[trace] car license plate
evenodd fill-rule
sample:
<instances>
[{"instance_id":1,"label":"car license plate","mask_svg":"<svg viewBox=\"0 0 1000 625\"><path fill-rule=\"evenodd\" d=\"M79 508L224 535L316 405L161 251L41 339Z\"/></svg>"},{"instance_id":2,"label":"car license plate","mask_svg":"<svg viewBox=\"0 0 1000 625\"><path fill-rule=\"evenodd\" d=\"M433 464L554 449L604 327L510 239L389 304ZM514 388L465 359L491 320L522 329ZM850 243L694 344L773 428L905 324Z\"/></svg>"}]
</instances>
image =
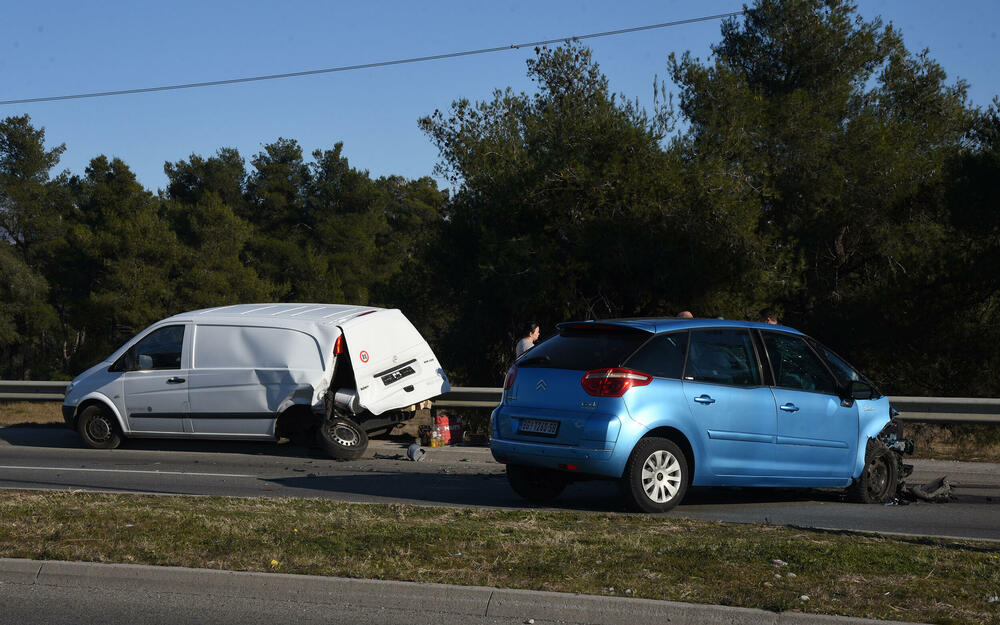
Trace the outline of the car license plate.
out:
<instances>
[{"instance_id":1,"label":"car license plate","mask_svg":"<svg viewBox=\"0 0 1000 625\"><path fill-rule=\"evenodd\" d=\"M525 434L531 434L547 436L556 436L560 422L554 421L539 420L533 419L522 419L519 428L519 432Z\"/></svg>"}]
</instances>

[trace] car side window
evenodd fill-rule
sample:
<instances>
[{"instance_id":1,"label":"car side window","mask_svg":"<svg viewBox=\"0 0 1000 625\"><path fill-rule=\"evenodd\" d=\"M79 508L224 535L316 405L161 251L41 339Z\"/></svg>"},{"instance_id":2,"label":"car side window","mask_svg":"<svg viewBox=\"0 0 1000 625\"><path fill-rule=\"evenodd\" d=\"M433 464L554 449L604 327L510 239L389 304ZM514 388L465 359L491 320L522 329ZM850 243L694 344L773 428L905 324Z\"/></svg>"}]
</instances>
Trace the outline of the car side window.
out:
<instances>
[{"instance_id":1,"label":"car side window","mask_svg":"<svg viewBox=\"0 0 1000 625\"><path fill-rule=\"evenodd\" d=\"M822 362L803 339L799 337L764 331L763 338L774 372L776 386L791 389L836 395L838 391L836 381Z\"/></svg>"},{"instance_id":2,"label":"car side window","mask_svg":"<svg viewBox=\"0 0 1000 625\"><path fill-rule=\"evenodd\" d=\"M849 387L851 382L858 381L864 382L865 378L850 365L833 352L821 344L812 340L811 344L819 353L823 355L830 366L839 383L845 387Z\"/></svg>"},{"instance_id":3,"label":"car side window","mask_svg":"<svg viewBox=\"0 0 1000 625\"><path fill-rule=\"evenodd\" d=\"M185 329L185 325L175 325L160 328L152 332L130 348L112 367L111 371L162 370L168 370L181 369L181 358Z\"/></svg>"},{"instance_id":4,"label":"car side window","mask_svg":"<svg viewBox=\"0 0 1000 625\"><path fill-rule=\"evenodd\" d=\"M625 366L657 377L680 379L683 369L685 354L687 349L688 335L687 331L678 333L664 334L655 336L647 342L634 354L626 361Z\"/></svg>"},{"instance_id":5,"label":"car side window","mask_svg":"<svg viewBox=\"0 0 1000 625\"><path fill-rule=\"evenodd\" d=\"M735 329L691 331L689 352L683 379L695 381L742 386L759 386L761 381L751 337L748 331Z\"/></svg>"}]
</instances>

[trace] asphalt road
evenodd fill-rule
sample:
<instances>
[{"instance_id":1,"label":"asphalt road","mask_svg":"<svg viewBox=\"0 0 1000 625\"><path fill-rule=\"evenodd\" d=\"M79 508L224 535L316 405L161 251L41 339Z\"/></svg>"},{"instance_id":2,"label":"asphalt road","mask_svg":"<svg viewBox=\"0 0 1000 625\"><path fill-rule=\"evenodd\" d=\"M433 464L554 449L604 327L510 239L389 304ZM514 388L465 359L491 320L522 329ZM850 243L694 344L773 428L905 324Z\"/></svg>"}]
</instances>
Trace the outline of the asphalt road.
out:
<instances>
[{"instance_id":1,"label":"asphalt road","mask_svg":"<svg viewBox=\"0 0 1000 625\"><path fill-rule=\"evenodd\" d=\"M107 451L83 449L75 433L63 427L0 427L0 488L19 489L95 490L138 493L331 498L339 501L521 508L530 507L509 489L502 466L494 462L486 448L456 447L428 449L424 461L406 460L405 447L391 440L374 441L363 459L351 462L334 462L317 450L295 445L214 441L128 440L121 449ZM694 489L669 516L710 520L891 533L1000 540L1000 465L916 460L912 483L927 482L943 474L953 483L956 500L945 504L918 503L882 506L843 503L840 491L813 489ZM624 512L614 482L585 482L571 485L551 507L577 511Z\"/></svg>"}]
</instances>

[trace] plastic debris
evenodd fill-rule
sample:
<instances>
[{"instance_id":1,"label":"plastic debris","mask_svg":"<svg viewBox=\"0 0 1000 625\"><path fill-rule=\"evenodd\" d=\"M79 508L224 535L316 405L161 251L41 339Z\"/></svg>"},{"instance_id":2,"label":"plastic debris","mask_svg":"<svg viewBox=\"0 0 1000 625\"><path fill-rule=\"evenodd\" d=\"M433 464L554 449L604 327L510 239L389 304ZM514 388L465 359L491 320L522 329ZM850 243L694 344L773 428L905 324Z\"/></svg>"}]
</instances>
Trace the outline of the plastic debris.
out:
<instances>
[{"instance_id":1,"label":"plastic debris","mask_svg":"<svg viewBox=\"0 0 1000 625\"><path fill-rule=\"evenodd\" d=\"M773 559L771 562L772 565L778 567L787 566L787 562L784 561L779 559Z\"/></svg>"},{"instance_id":2,"label":"plastic debris","mask_svg":"<svg viewBox=\"0 0 1000 625\"><path fill-rule=\"evenodd\" d=\"M807 595L802 595L798 598L802 601L809 601L810 599L811 598Z\"/></svg>"},{"instance_id":3,"label":"plastic debris","mask_svg":"<svg viewBox=\"0 0 1000 625\"><path fill-rule=\"evenodd\" d=\"M410 460L415 461L419 461L423 460L426 455L426 451L416 443L412 443L407 449L407 456Z\"/></svg>"}]
</instances>

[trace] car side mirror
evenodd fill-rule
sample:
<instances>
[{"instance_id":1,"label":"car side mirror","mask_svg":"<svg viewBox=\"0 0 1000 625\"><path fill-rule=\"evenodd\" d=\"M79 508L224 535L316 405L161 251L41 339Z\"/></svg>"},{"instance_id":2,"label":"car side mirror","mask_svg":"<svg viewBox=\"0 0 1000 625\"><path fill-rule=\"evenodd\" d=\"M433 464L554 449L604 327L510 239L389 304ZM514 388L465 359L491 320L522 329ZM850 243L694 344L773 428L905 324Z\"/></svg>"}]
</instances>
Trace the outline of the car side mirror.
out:
<instances>
[{"instance_id":1,"label":"car side mirror","mask_svg":"<svg viewBox=\"0 0 1000 625\"><path fill-rule=\"evenodd\" d=\"M873 398L874 394L874 390L872 386L866 383L858 381L853 381L850 386L849 391L849 395L852 399L859 400L869 400Z\"/></svg>"}]
</instances>

